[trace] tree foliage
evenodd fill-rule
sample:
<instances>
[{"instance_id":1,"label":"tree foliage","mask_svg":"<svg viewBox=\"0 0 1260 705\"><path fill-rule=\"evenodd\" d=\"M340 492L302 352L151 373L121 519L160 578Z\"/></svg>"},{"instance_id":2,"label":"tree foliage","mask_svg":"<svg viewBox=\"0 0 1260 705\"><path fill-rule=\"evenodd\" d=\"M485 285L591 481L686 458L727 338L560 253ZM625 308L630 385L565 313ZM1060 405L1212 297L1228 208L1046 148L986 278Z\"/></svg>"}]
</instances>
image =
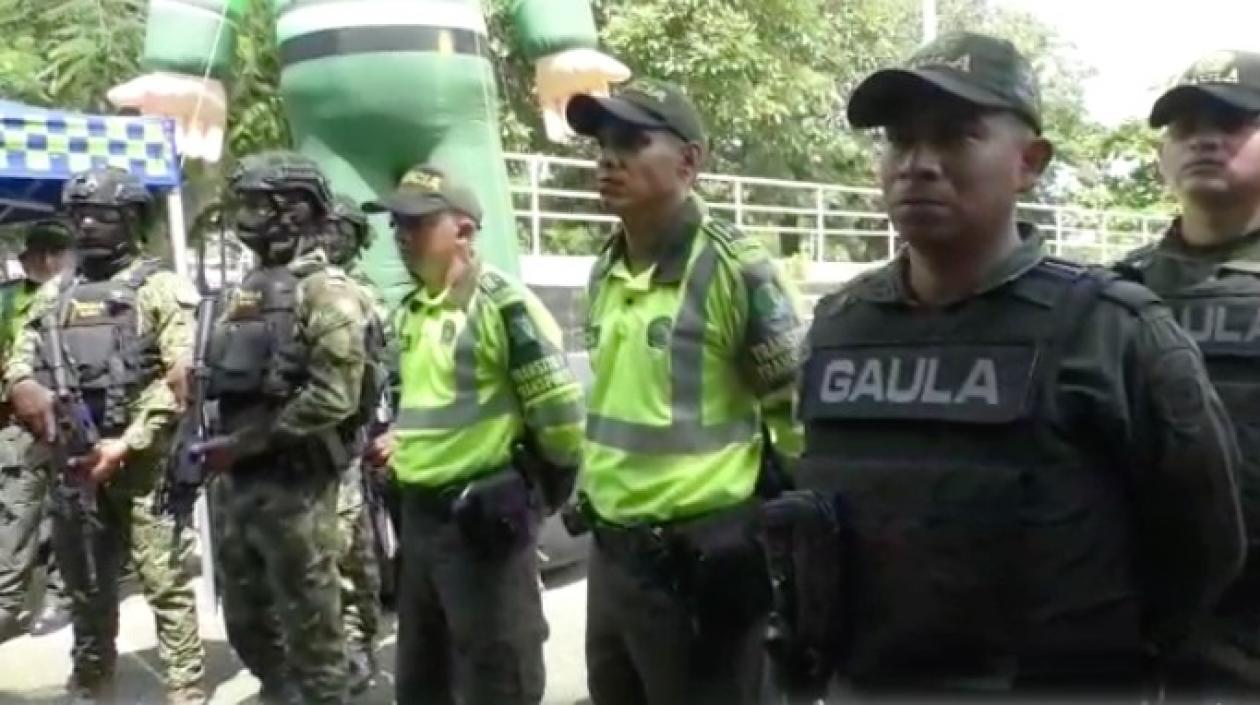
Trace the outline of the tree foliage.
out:
<instances>
[{"instance_id":1,"label":"tree foliage","mask_svg":"<svg viewBox=\"0 0 1260 705\"><path fill-rule=\"evenodd\" d=\"M843 107L848 94L863 76L908 54L918 45L920 28L918 0L593 0L603 47L640 74L679 82L693 96L705 117L712 140L711 170L778 178L859 184L871 182L874 144L870 136L847 129ZM1037 199L1079 202L1094 206L1144 208L1164 202L1153 159L1155 136L1138 122L1107 129L1090 121L1084 111L1082 85L1094 69L1077 61L1072 47L1051 29L1028 14L994 6L985 0L940 0L941 29L979 29L1011 38L1034 61L1042 81L1046 133L1057 145L1056 166ZM36 104L88 110L108 110L104 96L108 88L138 73L146 2L139 0L0 0L0 29L7 40L0 49L0 96ZM271 0L252 0L240 26L230 93L229 155L289 144L290 135L278 93L279 65ZM501 131L509 150L554 152L557 148L546 140L533 94L533 70L519 50L507 10L514 0L486 0L503 105Z\"/></svg>"}]
</instances>

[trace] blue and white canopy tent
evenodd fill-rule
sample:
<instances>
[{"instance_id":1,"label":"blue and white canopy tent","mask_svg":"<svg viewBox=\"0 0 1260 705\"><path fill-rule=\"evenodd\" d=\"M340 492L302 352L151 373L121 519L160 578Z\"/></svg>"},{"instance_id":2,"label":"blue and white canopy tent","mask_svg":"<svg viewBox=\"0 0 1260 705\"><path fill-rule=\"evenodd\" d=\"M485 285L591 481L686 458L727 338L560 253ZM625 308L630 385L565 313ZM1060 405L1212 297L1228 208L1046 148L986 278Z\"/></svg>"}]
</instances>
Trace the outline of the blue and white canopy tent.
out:
<instances>
[{"instance_id":1,"label":"blue and white canopy tent","mask_svg":"<svg viewBox=\"0 0 1260 705\"><path fill-rule=\"evenodd\" d=\"M3 151L0 161L0 226L49 216L57 210L63 183L72 175L94 167L113 166L127 170L139 177L155 195L167 197L172 253L177 268L182 271L186 264L185 229L180 191L180 163L175 144L175 127L171 120L153 117L92 115L40 108L0 99L0 147Z\"/></svg>"},{"instance_id":2,"label":"blue and white canopy tent","mask_svg":"<svg viewBox=\"0 0 1260 705\"><path fill-rule=\"evenodd\" d=\"M171 252L176 270L187 276L187 249L181 186L181 165L176 146L174 121L157 117L92 115L40 108L0 99L0 200L0 226L51 216L58 211L63 183L76 173L97 167L112 166L124 169L139 177L155 196L167 198ZM201 534L202 573L207 595L215 595L207 508L203 497L198 500L195 519Z\"/></svg>"}]
</instances>

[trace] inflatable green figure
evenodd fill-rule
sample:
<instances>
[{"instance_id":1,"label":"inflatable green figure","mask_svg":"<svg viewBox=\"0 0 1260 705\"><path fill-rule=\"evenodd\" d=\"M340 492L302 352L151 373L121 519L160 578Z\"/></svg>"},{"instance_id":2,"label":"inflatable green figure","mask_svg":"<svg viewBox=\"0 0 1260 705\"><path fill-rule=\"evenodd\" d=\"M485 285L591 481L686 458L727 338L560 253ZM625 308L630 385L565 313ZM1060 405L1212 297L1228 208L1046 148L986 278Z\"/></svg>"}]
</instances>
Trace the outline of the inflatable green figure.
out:
<instances>
[{"instance_id":1,"label":"inflatable green figure","mask_svg":"<svg viewBox=\"0 0 1260 705\"><path fill-rule=\"evenodd\" d=\"M476 186L486 210L482 256L510 272L518 270L516 229L498 129L497 83L481 0L271 0L275 4L282 69L280 89L297 148L321 164L336 189L364 202L392 188L401 174L414 164L428 161ZM112 90L113 103L175 118L184 155L218 160L226 110L222 82L231 80L235 28L249 0L150 0L143 65L149 73ZM629 69L596 50L597 37L589 0L511 0L508 7L524 50L535 63L537 88L549 136L560 142L567 138L562 106L576 92L607 92L610 83L627 80ZM395 302L407 286L407 276L396 257L392 238L378 238L365 257L366 269Z\"/></svg>"}]
</instances>

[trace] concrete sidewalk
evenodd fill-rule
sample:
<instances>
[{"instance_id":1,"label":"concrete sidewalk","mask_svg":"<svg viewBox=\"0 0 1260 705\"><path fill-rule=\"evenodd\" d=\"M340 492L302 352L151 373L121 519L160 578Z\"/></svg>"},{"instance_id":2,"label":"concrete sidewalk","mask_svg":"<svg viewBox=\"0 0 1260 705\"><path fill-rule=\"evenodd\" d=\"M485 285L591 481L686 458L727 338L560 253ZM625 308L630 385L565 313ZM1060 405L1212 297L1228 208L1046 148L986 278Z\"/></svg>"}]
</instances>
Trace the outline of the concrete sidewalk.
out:
<instances>
[{"instance_id":1,"label":"concrete sidewalk","mask_svg":"<svg viewBox=\"0 0 1260 705\"><path fill-rule=\"evenodd\" d=\"M70 669L71 632L69 628L41 638L22 637L0 645L0 705L60 704L65 698L64 684ZM545 595L545 607L552 633L547 645L548 688L545 705L574 705L586 697L583 641L586 583L561 574ZM128 705L162 705L164 701L160 663L157 658L153 619L142 597L133 591L122 604L117 683L119 702ZM227 644L221 619L201 601L201 631L207 654L207 683L212 705L231 705L256 702L257 681L243 669ZM377 688L354 701L366 705L382 705L393 702L392 677L394 662L394 637L391 623L387 638L381 644L379 657L386 672Z\"/></svg>"}]
</instances>

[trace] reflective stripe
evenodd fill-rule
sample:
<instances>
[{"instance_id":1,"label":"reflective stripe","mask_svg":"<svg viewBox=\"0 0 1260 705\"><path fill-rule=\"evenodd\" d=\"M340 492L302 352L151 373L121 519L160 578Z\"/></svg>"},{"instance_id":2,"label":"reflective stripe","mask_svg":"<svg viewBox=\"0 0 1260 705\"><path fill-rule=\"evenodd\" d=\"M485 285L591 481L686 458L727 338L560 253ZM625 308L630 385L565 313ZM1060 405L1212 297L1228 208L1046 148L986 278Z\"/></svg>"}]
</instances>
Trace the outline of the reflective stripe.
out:
<instances>
[{"instance_id":1,"label":"reflective stripe","mask_svg":"<svg viewBox=\"0 0 1260 705\"><path fill-rule=\"evenodd\" d=\"M593 412L588 415L586 433L588 439L603 445L634 453L655 454L698 454L714 452L734 443L747 442L758 430L758 421L754 416L706 426L702 422L702 381L705 333L707 316L706 304L718 262L718 256L712 244L706 241L692 268L670 339L671 385L671 423L667 426L644 424L604 416ZM598 293L598 285L591 288Z\"/></svg>"},{"instance_id":2,"label":"reflective stripe","mask_svg":"<svg viewBox=\"0 0 1260 705\"><path fill-rule=\"evenodd\" d=\"M454 403L440 407L411 407L400 409L397 425L402 430L449 430L471 425L481 421L510 413L514 407L513 398L500 394L492 397L479 405L474 397L471 404L458 398Z\"/></svg>"},{"instance_id":3,"label":"reflective stripe","mask_svg":"<svg viewBox=\"0 0 1260 705\"><path fill-rule=\"evenodd\" d=\"M587 419L586 433L588 438L603 445L635 453L670 455L702 454L715 452L735 443L747 442L758 432L758 425L755 419L743 419L702 427L697 424L673 424L669 426L650 426L592 414Z\"/></svg>"},{"instance_id":4,"label":"reflective stripe","mask_svg":"<svg viewBox=\"0 0 1260 705\"><path fill-rule=\"evenodd\" d=\"M527 414L531 425L543 427L583 423L585 417L580 406L570 401L545 404L535 408Z\"/></svg>"},{"instance_id":5,"label":"reflective stripe","mask_svg":"<svg viewBox=\"0 0 1260 705\"><path fill-rule=\"evenodd\" d=\"M481 305L479 300L468 314L464 329L457 339L455 353L455 399L447 405L435 407L404 407L399 410L398 426L399 430L447 430L469 425L510 413L515 407L513 396L497 393L484 402L479 402L476 377L476 350L479 344L476 321Z\"/></svg>"}]
</instances>

